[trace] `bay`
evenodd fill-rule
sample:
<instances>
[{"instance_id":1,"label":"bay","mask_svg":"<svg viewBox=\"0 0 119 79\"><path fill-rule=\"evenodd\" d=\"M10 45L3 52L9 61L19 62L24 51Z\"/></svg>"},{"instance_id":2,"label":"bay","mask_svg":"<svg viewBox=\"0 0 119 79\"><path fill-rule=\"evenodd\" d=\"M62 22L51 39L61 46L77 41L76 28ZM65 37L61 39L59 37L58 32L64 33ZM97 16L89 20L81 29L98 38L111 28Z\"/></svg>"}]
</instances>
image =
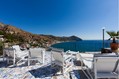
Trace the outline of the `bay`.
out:
<instances>
[{"instance_id":1,"label":"bay","mask_svg":"<svg viewBox=\"0 0 119 79\"><path fill-rule=\"evenodd\" d=\"M83 41L69 42L64 42L55 44L50 47L58 48L63 49L64 49L64 51L70 50L73 51L86 52L94 52L101 51L101 50L103 47L103 41L101 40L83 40ZM110 42L112 41L106 40L104 42L104 48L109 48L110 46Z\"/></svg>"}]
</instances>

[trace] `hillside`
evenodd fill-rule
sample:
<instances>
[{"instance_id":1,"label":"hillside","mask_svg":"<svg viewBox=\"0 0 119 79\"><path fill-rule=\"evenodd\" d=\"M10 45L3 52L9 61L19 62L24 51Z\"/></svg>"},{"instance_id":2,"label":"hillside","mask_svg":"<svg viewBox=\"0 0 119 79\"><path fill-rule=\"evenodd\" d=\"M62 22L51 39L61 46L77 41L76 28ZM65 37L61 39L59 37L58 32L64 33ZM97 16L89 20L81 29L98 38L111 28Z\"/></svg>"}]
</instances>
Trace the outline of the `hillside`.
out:
<instances>
[{"instance_id":1,"label":"hillside","mask_svg":"<svg viewBox=\"0 0 119 79\"><path fill-rule=\"evenodd\" d=\"M61 37L50 35L42 35L38 34L40 35L36 34L33 34L29 32L27 32L21 29L17 28L14 26L1 23L0 24L0 35L4 35L5 42L8 42L13 44L28 43L32 45L40 45L38 46L46 47L51 45L55 43L69 41L76 41L83 40L75 36L65 37Z\"/></svg>"}]
</instances>

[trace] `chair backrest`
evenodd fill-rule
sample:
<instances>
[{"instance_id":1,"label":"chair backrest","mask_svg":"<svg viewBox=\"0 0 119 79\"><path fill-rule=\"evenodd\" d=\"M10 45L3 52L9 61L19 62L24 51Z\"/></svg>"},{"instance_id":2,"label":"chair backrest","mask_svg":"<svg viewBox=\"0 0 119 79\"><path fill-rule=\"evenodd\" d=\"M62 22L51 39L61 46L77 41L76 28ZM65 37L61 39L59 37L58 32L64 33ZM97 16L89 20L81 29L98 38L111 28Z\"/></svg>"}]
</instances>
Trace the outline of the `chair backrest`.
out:
<instances>
[{"instance_id":1,"label":"chair backrest","mask_svg":"<svg viewBox=\"0 0 119 79\"><path fill-rule=\"evenodd\" d=\"M15 49L13 48L5 48L4 47L3 52L9 57L15 58L13 57L17 54L15 54Z\"/></svg>"},{"instance_id":2,"label":"chair backrest","mask_svg":"<svg viewBox=\"0 0 119 79\"><path fill-rule=\"evenodd\" d=\"M12 48L13 48L17 51L21 51L19 45L13 45Z\"/></svg>"},{"instance_id":3,"label":"chair backrest","mask_svg":"<svg viewBox=\"0 0 119 79\"><path fill-rule=\"evenodd\" d=\"M16 58L23 58L27 56L28 56L29 53L28 50L24 50L24 51L21 50L19 45L14 45L11 47L15 49L15 52Z\"/></svg>"},{"instance_id":4,"label":"chair backrest","mask_svg":"<svg viewBox=\"0 0 119 79\"><path fill-rule=\"evenodd\" d=\"M45 53L45 49L43 48L32 48L28 49L30 50L30 57L43 57L44 53Z\"/></svg>"},{"instance_id":5,"label":"chair backrest","mask_svg":"<svg viewBox=\"0 0 119 79\"><path fill-rule=\"evenodd\" d=\"M64 59L63 55L64 51L63 53L63 49L60 49L52 48L51 52L54 59L55 60L63 63L64 61L64 60L63 57Z\"/></svg>"},{"instance_id":6,"label":"chair backrest","mask_svg":"<svg viewBox=\"0 0 119 79\"><path fill-rule=\"evenodd\" d=\"M115 67L117 60L119 60L119 57L115 56L116 57L112 56L113 57L110 56L108 57L94 57L94 68L95 72L112 72Z\"/></svg>"}]
</instances>

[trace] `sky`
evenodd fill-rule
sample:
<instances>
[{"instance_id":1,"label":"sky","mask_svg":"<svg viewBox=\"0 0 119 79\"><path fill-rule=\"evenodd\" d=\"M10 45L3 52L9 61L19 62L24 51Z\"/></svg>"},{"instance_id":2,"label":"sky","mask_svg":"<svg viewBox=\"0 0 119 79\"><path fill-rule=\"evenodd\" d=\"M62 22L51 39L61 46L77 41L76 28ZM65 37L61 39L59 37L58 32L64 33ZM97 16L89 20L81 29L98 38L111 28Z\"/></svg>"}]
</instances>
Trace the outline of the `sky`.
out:
<instances>
[{"instance_id":1,"label":"sky","mask_svg":"<svg viewBox=\"0 0 119 79\"><path fill-rule=\"evenodd\" d=\"M105 39L108 39L109 37L106 32L107 31L117 31L119 26L118 24L119 22L118 18L119 18L118 14L119 10L119 1L117 0L0 0L0 22L12 25L29 32L37 34L42 34L60 36L70 36L75 35L83 39L87 40L98 39L102 39L102 28L105 27Z\"/></svg>"}]
</instances>

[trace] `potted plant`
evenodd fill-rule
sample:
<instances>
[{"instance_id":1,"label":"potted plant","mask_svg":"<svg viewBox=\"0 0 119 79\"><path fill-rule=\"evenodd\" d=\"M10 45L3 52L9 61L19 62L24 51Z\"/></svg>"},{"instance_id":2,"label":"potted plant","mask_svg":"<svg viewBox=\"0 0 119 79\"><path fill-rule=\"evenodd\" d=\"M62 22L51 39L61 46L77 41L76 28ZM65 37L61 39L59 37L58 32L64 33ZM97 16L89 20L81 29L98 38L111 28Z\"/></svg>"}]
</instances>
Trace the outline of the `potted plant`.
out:
<instances>
[{"instance_id":1,"label":"potted plant","mask_svg":"<svg viewBox=\"0 0 119 79\"><path fill-rule=\"evenodd\" d=\"M110 45L112 51L116 51L119 47L119 43L118 43L117 39L119 39L119 31L115 32L116 31L107 31L107 33L110 37L109 40L113 39L112 40L112 43Z\"/></svg>"}]
</instances>

